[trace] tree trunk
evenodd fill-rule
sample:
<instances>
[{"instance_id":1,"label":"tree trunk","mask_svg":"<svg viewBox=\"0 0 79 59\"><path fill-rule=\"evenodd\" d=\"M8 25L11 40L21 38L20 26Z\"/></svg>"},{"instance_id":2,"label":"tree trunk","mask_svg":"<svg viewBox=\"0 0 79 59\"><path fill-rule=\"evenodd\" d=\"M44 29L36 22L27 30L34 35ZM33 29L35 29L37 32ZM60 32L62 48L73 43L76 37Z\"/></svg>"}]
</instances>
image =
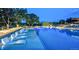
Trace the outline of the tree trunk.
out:
<instances>
[{"instance_id":1,"label":"tree trunk","mask_svg":"<svg viewBox=\"0 0 79 59\"><path fill-rule=\"evenodd\" d=\"M7 27L8 26L6 21L3 16L2 18L5 23Z\"/></svg>"},{"instance_id":2,"label":"tree trunk","mask_svg":"<svg viewBox=\"0 0 79 59\"><path fill-rule=\"evenodd\" d=\"M9 24L7 24L7 29L9 29Z\"/></svg>"},{"instance_id":3,"label":"tree trunk","mask_svg":"<svg viewBox=\"0 0 79 59\"><path fill-rule=\"evenodd\" d=\"M10 22L8 17L7 29L9 29L10 25L9 24Z\"/></svg>"},{"instance_id":4,"label":"tree trunk","mask_svg":"<svg viewBox=\"0 0 79 59\"><path fill-rule=\"evenodd\" d=\"M19 27L19 24L16 24L16 27Z\"/></svg>"}]
</instances>

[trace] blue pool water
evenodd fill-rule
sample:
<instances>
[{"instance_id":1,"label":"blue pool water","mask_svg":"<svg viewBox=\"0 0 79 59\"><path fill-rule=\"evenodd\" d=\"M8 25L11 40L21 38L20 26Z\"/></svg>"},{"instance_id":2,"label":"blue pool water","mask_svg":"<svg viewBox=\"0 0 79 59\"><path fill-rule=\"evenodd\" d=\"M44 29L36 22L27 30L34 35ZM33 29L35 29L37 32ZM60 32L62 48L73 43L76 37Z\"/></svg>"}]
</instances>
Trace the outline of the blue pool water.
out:
<instances>
[{"instance_id":1,"label":"blue pool water","mask_svg":"<svg viewBox=\"0 0 79 59\"><path fill-rule=\"evenodd\" d=\"M41 29L43 30L38 30L38 34L40 38L44 44L47 50L78 50L79 48L79 31L75 31L74 29L74 31L65 29L64 30L54 29Z\"/></svg>"},{"instance_id":2,"label":"blue pool water","mask_svg":"<svg viewBox=\"0 0 79 59\"><path fill-rule=\"evenodd\" d=\"M40 50L38 49L43 50L44 50L44 47L36 33L35 30L34 30L30 29L32 30L21 29L21 30L14 33L7 37L7 36L1 39L3 41L0 41L4 44L1 46L1 49L8 50Z\"/></svg>"},{"instance_id":3,"label":"blue pool water","mask_svg":"<svg viewBox=\"0 0 79 59\"><path fill-rule=\"evenodd\" d=\"M36 29L38 28L33 28L35 29L27 29L29 30L25 29L22 29L13 33L8 36L6 36L3 38L1 38L1 42L4 44L1 46L1 49L6 50L79 50L79 31L77 30L73 30L75 31L71 30L63 29L65 30L54 29L42 28Z\"/></svg>"}]
</instances>

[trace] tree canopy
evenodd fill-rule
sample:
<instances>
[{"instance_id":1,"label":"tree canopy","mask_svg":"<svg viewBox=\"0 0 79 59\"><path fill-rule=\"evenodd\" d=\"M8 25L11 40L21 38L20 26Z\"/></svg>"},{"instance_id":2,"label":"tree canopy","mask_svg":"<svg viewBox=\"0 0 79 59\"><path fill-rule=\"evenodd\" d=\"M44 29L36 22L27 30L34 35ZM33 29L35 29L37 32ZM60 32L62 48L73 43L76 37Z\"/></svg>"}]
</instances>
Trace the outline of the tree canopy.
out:
<instances>
[{"instance_id":1,"label":"tree canopy","mask_svg":"<svg viewBox=\"0 0 79 59\"><path fill-rule=\"evenodd\" d=\"M8 28L12 26L17 26L18 24L18 27L21 23L21 20L24 19L26 20L28 25L31 26L36 25L34 24L39 24L39 17L35 14L33 13L29 14L26 8L0 8L0 23L1 27L2 25Z\"/></svg>"}]
</instances>

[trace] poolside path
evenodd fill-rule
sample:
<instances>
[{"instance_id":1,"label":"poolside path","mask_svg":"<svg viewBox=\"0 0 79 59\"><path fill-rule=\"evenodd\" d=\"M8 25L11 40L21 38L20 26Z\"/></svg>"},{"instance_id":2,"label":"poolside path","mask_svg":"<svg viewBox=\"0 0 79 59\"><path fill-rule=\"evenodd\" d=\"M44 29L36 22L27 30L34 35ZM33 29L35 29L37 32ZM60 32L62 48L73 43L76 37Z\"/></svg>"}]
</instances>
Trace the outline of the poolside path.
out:
<instances>
[{"instance_id":1,"label":"poolside path","mask_svg":"<svg viewBox=\"0 0 79 59\"><path fill-rule=\"evenodd\" d=\"M0 30L0 37L4 36L5 35L15 31L19 29L21 29L21 27L16 27L14 28L7 29L3 30Z\"/></svg>"}]
</instances>

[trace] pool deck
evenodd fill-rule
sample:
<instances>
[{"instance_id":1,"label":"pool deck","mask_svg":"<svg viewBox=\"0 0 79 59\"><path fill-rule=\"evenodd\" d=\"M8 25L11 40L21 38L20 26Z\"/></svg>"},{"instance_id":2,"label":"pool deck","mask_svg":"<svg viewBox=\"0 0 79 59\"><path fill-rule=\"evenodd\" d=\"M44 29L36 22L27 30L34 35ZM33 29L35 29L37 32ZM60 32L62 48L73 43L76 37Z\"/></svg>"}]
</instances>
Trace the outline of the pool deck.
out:
<instances>
[{"instance_id":1,"label":"pool deck","mask_svg":"<svg viewBox=\"0 0 79 59\"><path fill-rule=\"evenodd\" d=\"M62 29L74 30L79 30L79 28L75 28L71 27L70 28L66 27L55 27L55 28L63 30Z\"/></svg>"},{"instance_id":2,"label":"pool deck","mask_svg":"<svg viewBox=\"0 0 79 59\"><path fill-rule=\"evenodd\" d=\"M10 33L22 28L23 27L15 27L17 28L13 28L2 30L0 30L0 37L1 37Z\"/></svg>"}]
</instances>

